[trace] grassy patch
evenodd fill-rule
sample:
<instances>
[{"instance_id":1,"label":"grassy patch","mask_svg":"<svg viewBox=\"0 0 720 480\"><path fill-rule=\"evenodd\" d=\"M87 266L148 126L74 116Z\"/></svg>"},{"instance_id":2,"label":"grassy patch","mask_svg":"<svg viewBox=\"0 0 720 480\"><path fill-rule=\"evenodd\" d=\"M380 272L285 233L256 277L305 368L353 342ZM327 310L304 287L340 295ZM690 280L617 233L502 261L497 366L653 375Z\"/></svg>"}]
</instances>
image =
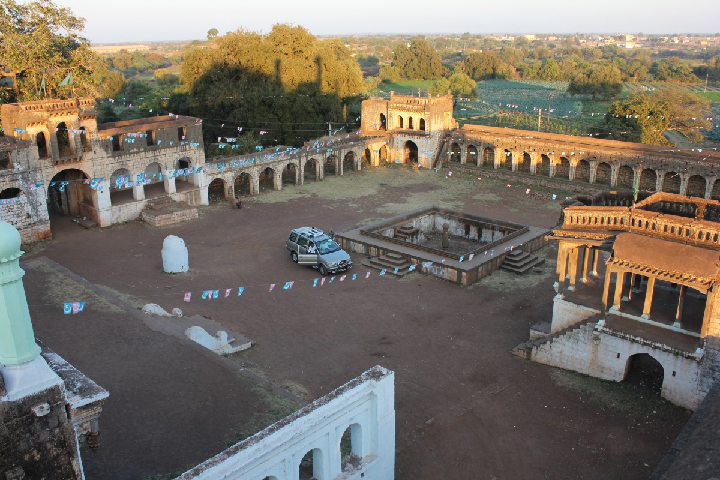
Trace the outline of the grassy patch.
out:
<instances>
[{"instance_id":1,"label":"grassy patch","mask_svg":"<svg viewBox=\"0 0 720 480\"><path fill-rule=\"evenodd\" d=\"M426 92L435 81L436 80L408 80L404 81L400 81L380 84L373 92L389 93L393 90L395 94L404 95L411 95L420 89Z\"/></svg>"},{"instance_id":2,"label":"grassy patch","mask_svg":"<svg viewBox=\"0 0 720 480\"><path fill-rule=\"evenodd\" d=\"M711 103L720 103L720 92L716 91L712 91L714 92L694 92L697 96L708 99Z\"/></svg>"},{"instance_id":3,"label":"grassy patch","mask_svg":"<svg viewBox=\"0 0 720 480\"><path fill-rule=\"evenodd\" d=\"M500 269L472 284L463 288L470 289L484 287L501 292L525 289L535 287L555 274L556 260L556 251L549 245L534 252L532 254L545 259L545 262L538 267L542 269L542 273L537 273L532 271L522 274L518 274Z\"/></svg>"},{"instance_id":4,"label":"grassy patch","mask_svg":"<svg viewBox=\"0 0 720 480\"><path fill-rule=\"evenodd\" d=\"M688 419L691 412L675 405L648 391L624 382L607 381L563 369L551 368L550 375L554 382L561 387L581 394L590 401L605 409L613 410L634 418L638 423L671 420L684 413Z\"/></svg>"}]
</instances>

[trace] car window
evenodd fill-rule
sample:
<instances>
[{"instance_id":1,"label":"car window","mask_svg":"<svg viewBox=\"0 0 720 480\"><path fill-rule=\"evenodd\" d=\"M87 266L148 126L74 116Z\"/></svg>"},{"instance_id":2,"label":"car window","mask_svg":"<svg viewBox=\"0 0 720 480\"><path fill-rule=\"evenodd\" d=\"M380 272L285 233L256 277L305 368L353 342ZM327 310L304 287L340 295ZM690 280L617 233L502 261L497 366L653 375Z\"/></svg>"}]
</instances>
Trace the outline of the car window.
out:
<instances>
[{"instance_id":1,"label":"car window","mask_svg":"<svg viewBox=\"0 0 720 480\"><path fill-rule=\"evenodd\" d=\"M291 233L289 237L289 241L294 242L296 242L298 236L295 232Z\"/></svg>"},{"instance_id":2,"label":"car window","mask_svg":"<svg viewBox=\"0 0 720 480\"><path fill-rule=\"evenodd\" d=\"M329 238L325 238L318 241L316 245L320 254L325 254L332 253L341 249L338 244Z\"/></svg>"},{"instance_id":3,"label":"car window","mask_svg":"<svg viewBox=\"0 0 720 480\"><path fill-rule=\"evenodd\" d=\"M308 242L307 239L307 238L300 236L297 243L298 243L299 246L306 246Z\"/></svg>"}]
</instances>

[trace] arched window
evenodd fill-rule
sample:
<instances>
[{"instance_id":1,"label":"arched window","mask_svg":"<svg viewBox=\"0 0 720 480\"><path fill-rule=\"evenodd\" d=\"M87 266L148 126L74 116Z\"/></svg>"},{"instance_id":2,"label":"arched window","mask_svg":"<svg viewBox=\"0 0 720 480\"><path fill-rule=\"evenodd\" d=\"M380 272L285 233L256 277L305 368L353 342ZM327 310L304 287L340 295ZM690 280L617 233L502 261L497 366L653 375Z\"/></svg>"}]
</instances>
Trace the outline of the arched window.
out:
<instances>
[{"instance_id":1,"label":"arched window","mask_svg":"<svg viewBox=\"0 0 720 480\"><path fill-rule=\"evenodd\" d=\"M408 129L414 129L413 118L414 117L409 117L408 122Z\"/></svg>"},{"instance_id":2,"label":"arched window","mask_svg":"<svg viewBox=\"0 0 720 480\"><path fill-rule=\"evenodd\" d=\"M48 158L48 150L46 137L43 132L39 132L36 137L36 142L38 150L38 154L39 158Z\"/></svg>"},{"instance_id":3,"label":"arched window","mask_svg":"<svg viewBox=\"0 0 720 480\"><path fill-rule=\"evenodd\" d=\"M398 119L399 124L399 128L404 128L404 120L402 116L399 116Z\"/></svg>"},{"instance_id":4,"label":"arched window","mask_svg":"<svg viewBox=\"0 0 720 480\"><path fill-rule=\"evenodd\" d=\"M379 130L386 130L386 117L385 115L381 113L379 116Z\"/></svg>"},{"instance_id":5,"label":"arched window","mask_svg":"<svg viewBox=\"0 0 720 480\"><path fill-rule=\"evenodd\" d=\"M419 122L419 130L424 131L425 131L426 128L425 119L421 118Z\"/></svg>"}]
</instances>

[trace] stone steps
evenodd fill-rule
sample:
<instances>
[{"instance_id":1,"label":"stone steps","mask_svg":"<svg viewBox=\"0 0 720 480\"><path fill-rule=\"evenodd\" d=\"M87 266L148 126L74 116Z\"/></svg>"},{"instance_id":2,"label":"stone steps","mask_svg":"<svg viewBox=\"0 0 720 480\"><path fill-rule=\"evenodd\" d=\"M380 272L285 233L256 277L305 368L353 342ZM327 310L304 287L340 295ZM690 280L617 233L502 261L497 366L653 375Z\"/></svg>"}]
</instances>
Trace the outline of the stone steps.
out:
<instances>
[{"instance_id":1,"label":"stone steps","mask_svg":"<svg viewBox=\"0 0 720 480\"><path fill-rule=\"evenodd\" d=\"M400 239L404 241L409 241L415 236L419 235L419 229L412 226L402 226L396 229L394 237Z\"/></svg>"},{"instance_id":2,"label":"stone steps","mask_svg":"<svg viewBox=\"0 0 720 480\"><path fill-rule=\"evenodd\" d=\"M192 219L198 218L197 208L181 201L177 201L166 195L167 196L156 197L148 200L141 214L141 218L147 223L155 227L158 227L180 223Z\"/></svg>"},{"instance_id":3,"label":"stone steps","mask_svg":"<svg viewBox=\"0 0 720 480\"><path fill-rule=\"evenodd\" d=\"M600 319L602 314L598 314L587 319L567 327L554 333L534 339L528 341L520 344L511 350L511 354L528 359L530 359L533 349L542 345L548 343L579 330L589 324L596 324Z\"/></svg>"},{"instance_id":4,"label":"stone steps","mask_svg":"<svg viewBox=\"0 0 720 480\"><path fill-rule=\"evenodd\" d=\"M500 268L517 273L524 273L536 266L541 265L545 260L534 255L524 252L521 250L514 250L507 255Z\"/></svg>"},{"instance_id":5,"label":"stone steps","mask_svg":"<svg viewBox=\"0 0 720 480\"><path fill-rule=\"evenodd\" d=\"M370 259L368 266L380 270L386 270L386 274L392 274L401 277L408 273L411 263L402 255L394 252L390 252L380 257L374 257ZM397 275L394 273L396 268L398 269Z\"/></svg>"}]
</instances>

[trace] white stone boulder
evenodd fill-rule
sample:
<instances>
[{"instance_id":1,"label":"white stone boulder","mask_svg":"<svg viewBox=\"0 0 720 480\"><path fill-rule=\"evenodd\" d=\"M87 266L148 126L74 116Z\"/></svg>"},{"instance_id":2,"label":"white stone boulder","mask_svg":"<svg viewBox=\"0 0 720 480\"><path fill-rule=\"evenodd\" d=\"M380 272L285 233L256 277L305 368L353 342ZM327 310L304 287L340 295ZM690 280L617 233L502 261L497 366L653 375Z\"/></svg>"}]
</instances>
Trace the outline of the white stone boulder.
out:
<instances>
[{"instance_id":1,"label":"white stone boulder","mask_svg":"<svg viewBox=\"0 0 720 480\"><path fill-rule=\"evenodd\" d=\"M189 268L188 250L183 240L179 237L171 235L164 239L162 252L163 266L164 273L178 273L187 272Z\"/></svg>"},{"instance_id":2,"label":"white stone boulder","mask_svg":"<svg viewBox=\"0 0 720 480\"><path fill-rule=\"evenodd\" d=\"M201 327L197 326L192 326L185 331L185 335L190 339L220 355L229 354L244 349L244 345L233 346L229 344L234 341L234 338L228 338L226 331L218 331L215 337L213 337L205 330Z\"/></svg>"}]
</instances>

